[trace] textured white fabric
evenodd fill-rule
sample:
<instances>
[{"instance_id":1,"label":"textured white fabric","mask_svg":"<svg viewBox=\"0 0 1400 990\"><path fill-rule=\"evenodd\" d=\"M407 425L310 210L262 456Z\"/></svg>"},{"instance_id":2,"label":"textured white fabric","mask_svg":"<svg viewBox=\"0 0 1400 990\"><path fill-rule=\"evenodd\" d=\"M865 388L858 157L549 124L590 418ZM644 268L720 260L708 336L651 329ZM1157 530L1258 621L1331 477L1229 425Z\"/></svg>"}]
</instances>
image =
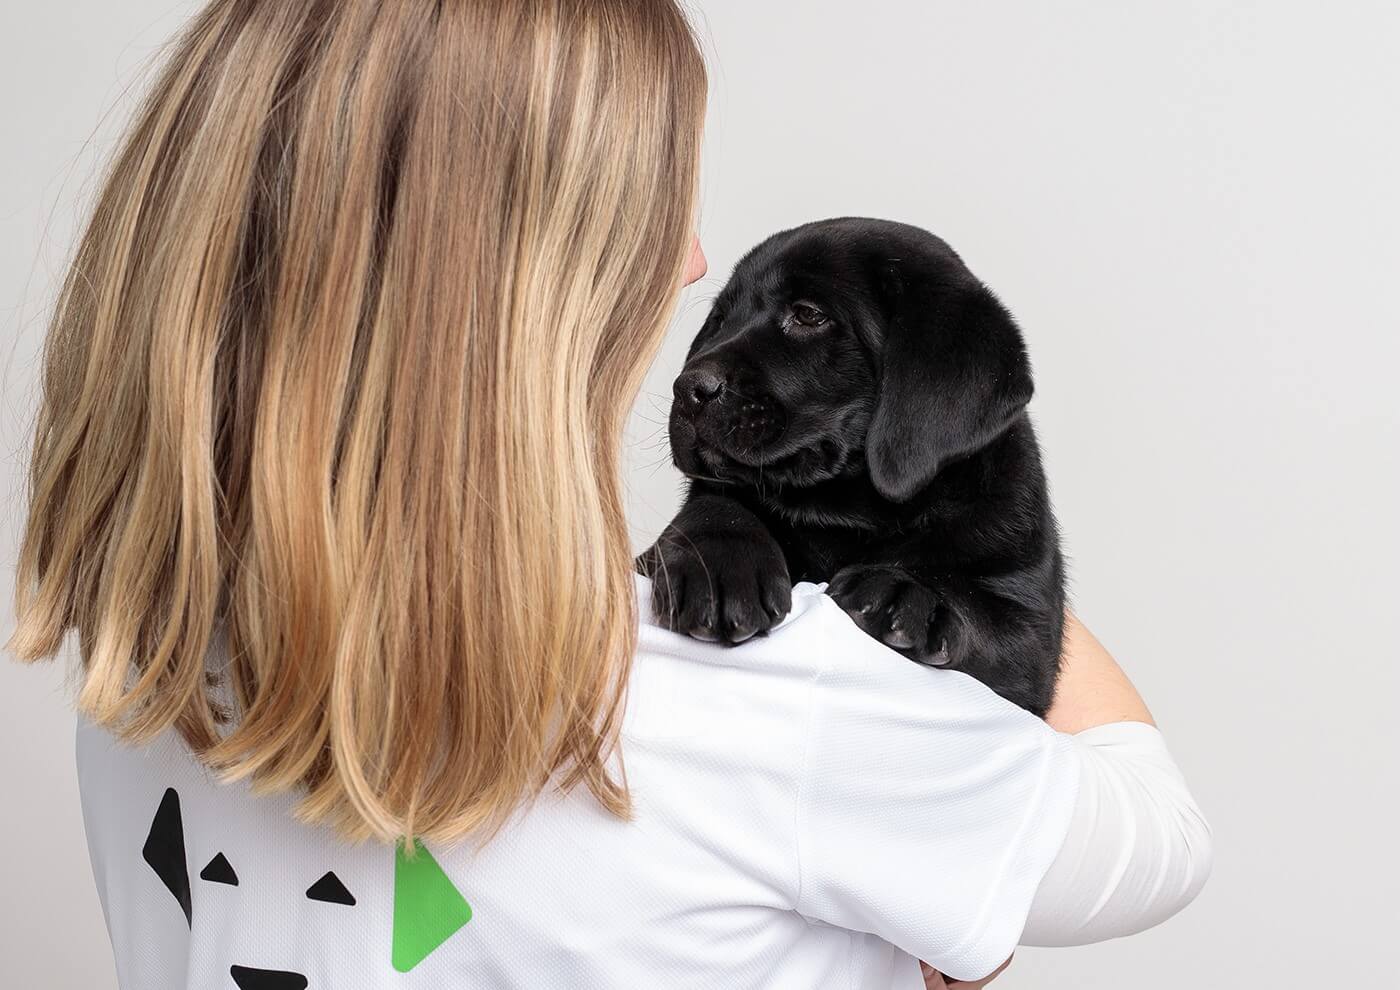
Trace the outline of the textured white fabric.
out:
<instances>
[{"instance_id":1,"label":"textured white fabric","mask_svg":"<svg viewBox=\"0 0 1400 990\"><path fill-rule=\"evenodd\" d=\"M772 634L731 650L698 643L643 622L623 730L623 754L637 814L628 824L605 815L583 791L542 797L481 850L469 843L427 851L471 907L472 919L404 972L393 967L396 853L382 846L350 846L290 818L291 797L254 797L245 787L216 785L170 735L138 751L87 725L79 729L79 774L92 861L124 990L234 987L233 965L302 974L309 988L487 988L870 988L918 990L918 956L954 977L980 978L1013 951L1035 894L1074 820L1092 822L1095 841L1117 849L1104 809L1120 792L1093 784L1099 815L1074 817L1078 782L1092 743L1058 734L960 673L918 667L863 635L817 585L798 585L791 615ZM192 920L141 853L167 790L177 793ZM1078 860L1056 869L1069 885L1047 910L1076 904L1099 879ZM309 899L305 891L329 870L354 898L354 905ZM219 853L238 875L237 887L199 877ZM649 602L650 585L639 578L640 600ZM1130 896L1114 901L1131 915Z\"/></svg>"},{"instance_id":2,"label":"textured white fabric","mask_svg":"<svg viewBox=\"0 0 1400 990\"><path fill-rule=\"evenodd\" d=\"M1168 751L1160 731L1141 722L1122 722L1091 728L1073 737L1082 750L1080 784L1073 821L1059 853L1036 893L1021 944L1045 946L1080 945L1135 933L1164 921L1195 897L1208 877L1213 859L1211 832Z\"/></svg>"}]
</instances>

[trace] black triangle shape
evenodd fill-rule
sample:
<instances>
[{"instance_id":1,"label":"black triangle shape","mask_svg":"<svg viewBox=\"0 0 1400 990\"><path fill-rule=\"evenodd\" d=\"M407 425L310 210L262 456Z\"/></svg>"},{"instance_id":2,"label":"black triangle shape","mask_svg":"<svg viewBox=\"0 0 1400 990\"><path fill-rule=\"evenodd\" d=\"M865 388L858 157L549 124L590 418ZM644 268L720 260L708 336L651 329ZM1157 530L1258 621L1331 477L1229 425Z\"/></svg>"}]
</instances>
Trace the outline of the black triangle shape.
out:
<instances>
[{"instance_id":1,"label":"black triangle shape","mask_svg":"<svg viewBox=\"0 0 1400 990\"><path fill-rule=\"evenodd\" d=\"M230 970L230 974L239 990L305 990L308 984L307 978L303 975L295 972L258 969L233 965Z\"/></svg>"},{"instance_id":2,"label":"black triangle shape","mask_svg":"<svg viewBox=\"0 0 1400 990\"><path fill-rule=\"evenodd\" d=\"M185 851L182 819L178 792L169 787L164 794L153 819L148 836L142 849L143 858L177 900L187 920L187 924L192 926L191 893Z\"/></svg>"},{"instance_id":3,"label":"black triangle shape","mask_svg":"<svg viewBox=\"0 0 1400 990\"><path fill-rule=\"evenodd\" d=\"M306 895L309 899L353 906L357 901L333 872L329 871L307 889Z\"/></svg>"},{"instance_id":4,"label":"black triangle shape","mask_svg":"<svg viewBox=\"0 0 1400 990\"><path fill-rule=\"evenodd\" d=\"M219 852L203 869L199 875L201 879L208 881L230 885L238 887L239 881L236 873L223 853Z\"/></svg>"}]
</instances>

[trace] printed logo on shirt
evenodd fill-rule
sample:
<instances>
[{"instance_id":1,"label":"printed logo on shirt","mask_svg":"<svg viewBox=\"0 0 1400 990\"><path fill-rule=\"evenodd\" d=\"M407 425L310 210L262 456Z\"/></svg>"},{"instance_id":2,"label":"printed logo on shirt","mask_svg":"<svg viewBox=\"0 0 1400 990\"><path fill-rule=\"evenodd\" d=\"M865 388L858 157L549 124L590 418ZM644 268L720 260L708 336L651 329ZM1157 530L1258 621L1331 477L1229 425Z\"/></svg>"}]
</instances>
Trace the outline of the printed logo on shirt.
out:
<instances>
[{"instance_id":1,"label":"printed logo on shirt","mask_svg":"<svg viewBox=\"0 0 1400 990\"><path fill-rule=\"evenodd\" d=\"M402 974L411 971L472 919L471 907L426 848L416 841L411 851L401 842L395 850L393 917L390 951L393 968ZM193 929L192 899L180 797L174 788L167 789L157 807L141 855L179 905L188 928ZM229 973L236 990L308 990L308 977L294 970L266 969L231 963ZM357 899L334 870L327 870L304 890L307 899L344 907L355 907ZM221 849L208 860L197 876L205 882L242 888L236 868Z\"/></svg>"}]
</instances>

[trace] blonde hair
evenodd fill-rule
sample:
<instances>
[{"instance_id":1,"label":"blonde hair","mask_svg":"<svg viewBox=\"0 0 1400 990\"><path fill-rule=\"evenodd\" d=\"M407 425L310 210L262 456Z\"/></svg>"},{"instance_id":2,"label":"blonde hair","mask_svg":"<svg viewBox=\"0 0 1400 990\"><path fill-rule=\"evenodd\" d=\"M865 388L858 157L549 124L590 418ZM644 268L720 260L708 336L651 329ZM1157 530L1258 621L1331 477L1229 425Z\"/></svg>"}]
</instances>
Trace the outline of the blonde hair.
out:
<instances>
[{"instance_id":1,"label":"blonde hair","mask_svg":"<svg viewBox=\"0 0 1400 990\"><path fill-rule=\"evenodd\" d=\"M55 656L68 629L76 629L83 661L79 710L135 743L175 726L197 757L229 779L250 778L260 790L306 789L299 813L354 837L451 839L494 826L549 784L585 785L611 813L626 815L629 795L613 759L635 631L635 598L620 479L621 427L674 308L693 223L706 82L702 58L675 0L212 0L183 34L115 160L62 291L50 329L11 649L26 661ZM226 641L227 667L211 680L210 648Z\"/></svg>"}]
</instances>

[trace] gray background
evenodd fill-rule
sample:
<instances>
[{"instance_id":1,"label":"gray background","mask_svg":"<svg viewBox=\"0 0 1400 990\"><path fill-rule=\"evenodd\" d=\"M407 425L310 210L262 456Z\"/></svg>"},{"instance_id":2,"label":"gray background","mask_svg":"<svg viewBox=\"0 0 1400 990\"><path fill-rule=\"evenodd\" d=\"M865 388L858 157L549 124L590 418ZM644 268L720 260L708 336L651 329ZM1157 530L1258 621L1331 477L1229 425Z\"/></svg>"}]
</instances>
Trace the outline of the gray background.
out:
<instances>
[{"instance_id":1,"label":"gray background","mask_svg":"<svg viewBox=\"0 0 1400 990\"><path fill-rule=\"evenodd\" d=\"M772 230L820 216L856 213L905 219L942 233L1004 298L1026 327L1040 386L1034 405L1070 554L1077 607L1141 686L1217 831L1216 875L1196 904L1164 927L1130 940L1074 950L1024 950L998 988L1134 988L1394 985L1386 951L1397 924L1397 647L1397 336L1400 332L1399 13L1390 0L997 3L703 0L696 4L715 66L702 229L714 275L691 292L636 413L630 484L637 541L647 541L675 509L680 486L662 441L670 381L718 283L742 251ZM0 425L0 635L13 628L8 599L42 318L93 179L158 44L192 9L166 0L67 0L6 5L0 17L0 294L4 399ZM0 667L0 986L111 988L102 918L88 876L72 768L72 728L57 667Z\"/></svg>"}]
</instances>

